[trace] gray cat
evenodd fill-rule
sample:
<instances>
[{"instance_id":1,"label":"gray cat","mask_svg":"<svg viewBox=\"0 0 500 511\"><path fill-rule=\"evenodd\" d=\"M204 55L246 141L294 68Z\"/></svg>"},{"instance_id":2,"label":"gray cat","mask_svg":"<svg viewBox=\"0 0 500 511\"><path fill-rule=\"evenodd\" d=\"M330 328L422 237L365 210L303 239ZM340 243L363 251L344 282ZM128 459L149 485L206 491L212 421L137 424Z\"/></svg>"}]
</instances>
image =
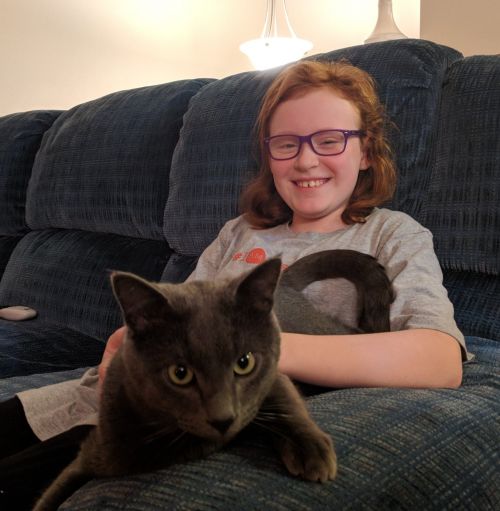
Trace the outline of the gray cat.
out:
<instances>
[{"instance_id":1,"label":"gray cat","mask_svg":"<svg viewBox=\"0 0 500 511\"><path fill-rule=\"evenodd\" d=\"M275 445L289 473L314 481L326 481L336 476L336 459L331 438L314 423L295 387L288 377L277 372L280 344L280 330L273 310L273 295L280 274L281 260L272 258L244 276L230 281L196 281L180 284L153 284L131 274L113 273L112 284L128 329L127 338L109 366L102 392L98 425L83 442L78 456L49 487L35 506L35 511L54 510L79 487L93 477L117 476L159 469L176 462L200 458L223 446L252 421L274 419Z\"/></svg>"},{"instance_id":2,"label":"gray cat","mask_svg":"<svg viewBox=\"0 0 500 511\"><path fill-rule=\"evenodd\" d=\"M173 463L202 457L225 445L250 423L263 426L272 435L275 446L289 472L307 480L324 482L335 477L338 468L331 438L313 422L298 391L289 378L277 371L280 346L280 330L273 306L281 265L280 259L271 259L247 274L232 280L196 281L180 284L154 284L132 274L117 272L112 275L112 285L128 328L127 338L110 365L102 391L98 425L83 442L78 456L59 476L42 496L34 511L53 511L85 482L95 477L119 476L163 468ZM299 292L310 283L325 278L345 277L354 282L358 290L361 323L365 332L388 327L388 311L393 292L383 269L372 257L356 252L332 250L307 256L288 268L282 277L276 296L276 310L283 331L302 331L305 314L320 325L316 330L309 325L308 333L345 333L345 327L312 308Z\"/></svg>"}]
</instances>

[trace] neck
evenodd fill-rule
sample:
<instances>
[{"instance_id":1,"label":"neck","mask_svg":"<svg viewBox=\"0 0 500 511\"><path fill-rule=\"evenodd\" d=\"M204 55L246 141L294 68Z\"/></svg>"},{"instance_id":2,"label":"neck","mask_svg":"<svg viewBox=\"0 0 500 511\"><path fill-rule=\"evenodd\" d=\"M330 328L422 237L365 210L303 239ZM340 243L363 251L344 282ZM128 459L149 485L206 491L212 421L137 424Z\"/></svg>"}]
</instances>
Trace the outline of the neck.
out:
<instances>
[{"instance_id":1,"label":"neck","mask_svg":"<svg viewBox=\"0 0 500 511\"><path fill-rule=\"evenodd\" d=\"M289 228L296 233L307 232L326 233L330 233L347 228L347 224L342 221L341 217L336 218L304 219L293 218Z\"/></svg>"}]
</instances>

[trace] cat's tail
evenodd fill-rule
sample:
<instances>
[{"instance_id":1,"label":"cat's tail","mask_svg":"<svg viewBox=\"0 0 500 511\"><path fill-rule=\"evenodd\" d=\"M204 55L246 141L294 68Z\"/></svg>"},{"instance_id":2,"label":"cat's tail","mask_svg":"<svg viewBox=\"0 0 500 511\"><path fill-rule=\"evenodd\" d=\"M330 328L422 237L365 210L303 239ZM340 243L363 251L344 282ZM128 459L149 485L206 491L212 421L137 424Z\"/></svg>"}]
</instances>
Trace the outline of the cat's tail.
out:
<instances>
[{"instance_id":1,"label":"cat's tail","mask_svg":"<svg viewBox=\"0 0 500 511\"><path fill-rule=\"evenodd\" d=\"M386 332L390 330L390 306L394 299L392 286L382 265L372 256L353 250L336 249L322 251L303 257L289 267L282 275L280 285L290 287L301 292L306 286L316 281L332 278L343 278L355 284L358 298L359 310L358 326L364 332Z\"/></svg>"},{"instance_id":2,"label":"cat's tail","mask_svg":"<svg viewBox=\"0 0 500 511\"><path fill-rule=\"evenodd\" d=\"M75 458L59 475L45 491L35 505L32 511L56 511L62 503L84 484L90 480L92 476L82 469L79 457Z\"/></svg>"}]
</instances>

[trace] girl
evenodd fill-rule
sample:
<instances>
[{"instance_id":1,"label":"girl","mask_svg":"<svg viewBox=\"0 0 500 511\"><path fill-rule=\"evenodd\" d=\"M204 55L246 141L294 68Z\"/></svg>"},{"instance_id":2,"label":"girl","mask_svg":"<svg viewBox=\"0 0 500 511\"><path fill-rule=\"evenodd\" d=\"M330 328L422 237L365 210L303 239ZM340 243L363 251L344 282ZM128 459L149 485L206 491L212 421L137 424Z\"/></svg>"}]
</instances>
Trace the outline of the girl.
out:
<instances>
[{"instance_id":1,"label":"girl","mask_svg":"<svg viewBox=\"0 0 500 511\"><path fill-rule=\"evenodd\" d=\"M313 336L283 332L280 370L297 380L333 387L363 386L408 387L458 387L462 376L461 358L466 356L464 340L453 319L453 309L442 283L442 274L433 249L431 233L405 214L376 208L391 197L395 186L395 168L384 132L385 118L373 81L367 73L346 63L326 63L303 61L284 70L267 90L256 125L262 164L259 176L244 193L242 199L243 216L227 223L217 238L202 255L190 279L209 279L233 275L266 258L279 254L288 265L303 256L316 251L335 248L352 249L371 254L385 267L396 293L396 299L391 308L391 332L374 334ZM353 324L355 313L354 287L345 282L323 282L310 286L308 297L319 308L340 316L347 324ZM111 335L100 369L101 377L124 336L123 328Z\"/></svg>"},{"instance_id":2,"label":"girl","mask_svg":"<svg viewBox=\"0 0 500 511\"><path fill-rule=\"evenodd\" d=\"M346 63L325 63L305 61L286 68L275 80L264 97L257 124L257 133L262 163L259 175L244 193L242 199L243 215L227 223L213 243L203 253L190 279L211 279L236 275L269 257L280 254L285 266L312 252L336 248L357 250L375 256L386 269L396 295L391 311L391 332L348 335L309 335L283 332L279 369L294 379L325 386L458 387L462 376L461 359L467 358L464 340L453 319L453 309L442 283L442 274L433 249L431 233L405 214L377 208L392 196L395 184L395 168L384 132L385 118L373 81L365 72ZM80 381L24 393L0 406L2 418L8 415L12 420L2 420L2 429L12 425L8 431L0 431L0 457L16 454L0 466L0 489L7 488L3 499L14 499L19 510L21 496L30 496L25 482L32 471L32 492L42 484L39 479L40 465L49 479L75 455L77 443L86 433L95 416L98 398L98 379L103 380L109 362L123 340L125 330L123 326L110 337L98 371L92 370ZM355 324L355 289L350 283L338 279L313 283L304 291L311 302L326 313L336 314L346 324ZM15 468L21 465L24 484L16 488ZM56 418L46 410L59 409ZM54 461L47 462L47 451Z\"/></svg>"}]
</instances>

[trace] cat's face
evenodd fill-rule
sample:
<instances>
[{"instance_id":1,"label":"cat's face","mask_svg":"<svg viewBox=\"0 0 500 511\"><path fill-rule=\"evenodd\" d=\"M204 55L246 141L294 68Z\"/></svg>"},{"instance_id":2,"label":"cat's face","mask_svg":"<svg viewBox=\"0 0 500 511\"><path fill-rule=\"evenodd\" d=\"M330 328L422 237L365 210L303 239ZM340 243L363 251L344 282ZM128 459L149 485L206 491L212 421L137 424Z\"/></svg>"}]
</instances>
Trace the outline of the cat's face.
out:
<instances>
[{"instance_id":1,"label":"cat's face","mask_svg":"<svg viewBox=\"0 0 500 511\"><path fill-rule=\"evenodd\" d=\"M248 275L231 281L205 282L191 282L177 285L149 283L131 274L115 273L112 278L114 290L122 308L128 328L128 337L123 347L122 355L127 371L127 380L144 402L145 413L153 420L163 417L174 420L179 428L197 436L224 442L229 440L253 419L274 382L279 354L279 330L272 310L274 290L279 276L280 260L271 260L258 267Z\"/></svg>"}]
</instances>

